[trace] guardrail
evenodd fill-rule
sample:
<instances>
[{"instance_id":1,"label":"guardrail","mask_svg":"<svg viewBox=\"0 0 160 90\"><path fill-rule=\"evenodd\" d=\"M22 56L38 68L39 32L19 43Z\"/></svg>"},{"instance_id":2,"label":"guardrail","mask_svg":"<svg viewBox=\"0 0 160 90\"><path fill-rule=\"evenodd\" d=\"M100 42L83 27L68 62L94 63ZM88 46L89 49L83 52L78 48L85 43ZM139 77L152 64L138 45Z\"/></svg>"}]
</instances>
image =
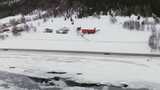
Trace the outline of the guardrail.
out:
<instances>
[{"instance_id":1,"label":"guardrail","mask_svg":"<svg viewBox=\"0 0 160 90\"><path fill-rule=\"evenodd\" d=\"M81 51L67 50L51 50L37 49L20 49L6 48L0 48L0 51L21 51L32 52L30 51L35 52L47 52L62 53L69 53L73 54L71 53L78 54L90 54L105 55L110 55L125 56L140 56L155 57L160 57L160 53L132 53L128 52L130 53L124 52L106 52L108 51L104 52L92 51Z\"/></svg>"}]
</instances>

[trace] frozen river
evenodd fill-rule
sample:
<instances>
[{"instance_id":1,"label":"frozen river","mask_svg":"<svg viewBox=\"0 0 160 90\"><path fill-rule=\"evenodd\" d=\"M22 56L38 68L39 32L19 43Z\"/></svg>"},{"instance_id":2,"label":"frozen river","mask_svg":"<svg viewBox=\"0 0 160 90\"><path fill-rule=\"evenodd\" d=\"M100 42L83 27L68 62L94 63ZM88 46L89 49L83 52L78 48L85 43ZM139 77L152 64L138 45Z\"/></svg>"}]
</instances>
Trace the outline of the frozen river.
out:
<instances>
[{"instance_id":1,"label":"frozen river","mask_svg":"<svg viewBox=\"0 0 160 90\"><path fill-rule=\"evenodd\" d=\"M80 84L80 83L74 86L70 86L68 85L64 87L60 87L61 85L59 87L49 84L48 85L50 86L47 86L47 82L45 87L44 84L39 83L41 82L36 82L36 81L40 81L44 80L45 82L45 79L40 78L36 78L36 79L35 81L35 76L34 78L23 75L16 74L0 71L0 90L150 90L146 88L135 89L133 88L125 88L109 85L111 86L106 86L95 84L96 85L89 84L91 85L87 84L83 84L85 85ZM73 83L71 84L76 84L74 83ZM66 82L65 80L64 83Z\"/></svg>"},{"instance_id":2,"label":"frozen river","mask_svg":"<svg viewBox=\"0 0 160 90\"><path fill-rule=\"evenodd\" d=\"M156 89L159 88L158 79L156 82L156 79L159 74L159 68L155 67L150 67L153 65L157 65L159 57L143 56L129 56L119 55L121 56L115 55L109 55L90 53L92 54L82 53L51 52L33 51L20 51L10 50L5 51L1 50L0 53L0 67L1 65L0 72L0 90L150 90L155 87ZM133 85L130 85L130 81L134 83ZM147 75L152 72L154 75ZM123 80L125 83L120 82ZM136 75L137 73L142 75ZM154 76L155 72L157 75Z\"/></svg>"}]
</instances>

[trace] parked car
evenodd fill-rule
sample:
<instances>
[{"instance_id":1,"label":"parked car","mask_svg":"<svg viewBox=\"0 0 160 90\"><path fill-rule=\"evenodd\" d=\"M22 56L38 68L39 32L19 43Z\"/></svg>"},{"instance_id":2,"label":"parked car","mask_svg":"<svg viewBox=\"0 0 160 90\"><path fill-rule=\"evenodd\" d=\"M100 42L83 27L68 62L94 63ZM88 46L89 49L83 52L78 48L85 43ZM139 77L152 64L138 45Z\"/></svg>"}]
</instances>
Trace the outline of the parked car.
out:
<instances>
[{"instance_id":1,"label":"parked car","mask_svg":"<svg viewBox=\"0 0 160 90\"><path fill-rule=\"evenodd\" d=\"M69 30L69 29L65 27L59 30L56 30L56 33L59 34L68 34Z\"/></svg>"},{"instance_id":2,"label":"parked car","mask_svg":"<svg viewBox=\"0 0 160 90\"><path fill-rule=\"evenodd\" d=\"M11 30L9 29L1 29L0 32L1 33L7 32Z\"/></svg>"},{"instance_id":3,"label":"parked car","mask_svg":"<svg viewBox=\"0 0 160 90\"><path fill-rule=\"evenodd\" d=\"M20 27L16 27L16 26L12 28L12 34L15 36L20 36L21 34L21 32L25 31L24 28Z\"/></svg>"},{"instance_id":4,"label":"parked car","mask_svg":"<svg viewBox=\"0 0 160 90\"><path fill-rule=\"evenodd\" d=\"M52 29L48 28L46 28L44 32L47 33L52 33L54 31Z\"/></svg>"},{"instance_id":5,"label":"parked car","mask_svg":"<svg viewBox=\"0 0 160 90\"><path fill-rule=\"evenodd\" d=\"M11 31L16 33L26 31L21 27L14 27L11 29L13 30Z\"/></svg>"}]
</instances>

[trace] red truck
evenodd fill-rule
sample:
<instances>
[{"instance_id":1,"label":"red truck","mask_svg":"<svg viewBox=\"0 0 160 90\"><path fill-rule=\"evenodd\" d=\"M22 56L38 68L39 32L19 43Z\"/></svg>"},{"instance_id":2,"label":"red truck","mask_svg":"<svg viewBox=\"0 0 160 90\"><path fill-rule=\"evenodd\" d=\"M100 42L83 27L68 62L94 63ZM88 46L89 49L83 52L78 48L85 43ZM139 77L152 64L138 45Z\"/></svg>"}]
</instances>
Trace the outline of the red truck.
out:
<instances>
[{"instance_id":1,"label":"red truck","mask_svg":"<svg viewBox=\"0 0 160 90\"><path fill-rule=\"evenodd\" d=\"M90 29L83 29L79 27L78 29L77 27L77 31L83 34L95 34L97 32L96 28Z\"/></svg>"}]
</instances>

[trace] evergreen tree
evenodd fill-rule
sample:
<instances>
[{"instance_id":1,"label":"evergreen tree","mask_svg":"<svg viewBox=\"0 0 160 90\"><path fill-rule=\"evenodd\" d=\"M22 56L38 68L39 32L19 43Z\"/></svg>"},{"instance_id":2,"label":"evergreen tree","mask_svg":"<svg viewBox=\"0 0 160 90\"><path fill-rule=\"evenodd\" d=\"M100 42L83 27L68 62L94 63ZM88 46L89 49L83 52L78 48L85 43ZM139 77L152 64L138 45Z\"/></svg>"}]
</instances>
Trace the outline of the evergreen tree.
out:
<instances>
[{"instance_id":1,"label":"evergreen tree","mask_svg":"<svg viewBox=\"0 0 160 90\"><path fill-rule=\"evenodd\" d=\"M63 12L70 13L71 13L74 11L80 12L79 13L79 17L81 17L93 15L96 13L97 14L101 14L103 11L103 14L107 14L109 11L111 15L113 11L118 15L130 16L132 14L140 15L145 16L151 16L153 13L160 17L160 0L21 0L17 2L16 1L18 0L0 0L0 17L18 14L18 13L27 14L37 9L46 10L52 10L55 12L61 12L60 15Z\"/></svg>"}]
</instances>

